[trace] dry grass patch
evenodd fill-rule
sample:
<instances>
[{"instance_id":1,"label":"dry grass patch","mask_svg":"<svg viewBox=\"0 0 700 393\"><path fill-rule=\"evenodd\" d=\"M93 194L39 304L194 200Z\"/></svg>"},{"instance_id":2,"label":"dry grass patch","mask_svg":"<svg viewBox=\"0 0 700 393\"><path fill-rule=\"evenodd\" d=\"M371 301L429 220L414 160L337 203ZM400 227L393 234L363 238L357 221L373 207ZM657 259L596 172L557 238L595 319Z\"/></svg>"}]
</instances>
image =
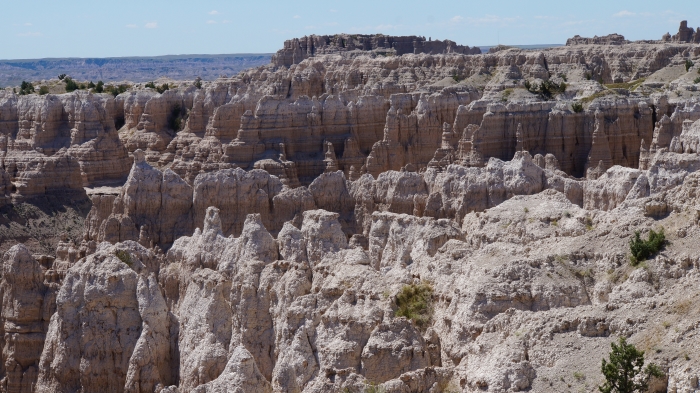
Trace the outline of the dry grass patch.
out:
<instances>
[{"instance_id":1,"label":"dry grass patch","mask_svg":"<svg viewBox=\"0 0 700 393\"><path fill-rule=\"evenodd\" d=\"M430 321L433 309L432 304L433 289L430 283L424 282L420 284L415 284L405 285L396 296L396 304L398 308L395 313L395 317L405 317L415 323L418 327L422 329L426 327Z\"/></svg>"}]
</instances>

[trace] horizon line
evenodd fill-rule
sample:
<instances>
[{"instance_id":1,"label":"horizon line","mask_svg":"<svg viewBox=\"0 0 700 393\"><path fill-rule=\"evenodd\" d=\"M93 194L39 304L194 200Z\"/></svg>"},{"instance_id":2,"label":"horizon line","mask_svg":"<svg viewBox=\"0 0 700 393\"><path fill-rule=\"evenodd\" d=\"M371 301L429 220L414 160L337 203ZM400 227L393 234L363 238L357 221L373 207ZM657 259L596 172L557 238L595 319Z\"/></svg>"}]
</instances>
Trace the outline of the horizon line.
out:
<instances>
[{"instance_id":1,"label":"horizon line","mask_svg":"<svg viewBox=\"0 0 700 393\"><path fill-rule=\"evenodd\" d=\"M231 53L209 54L175 54L144 56L137 55L131 56L120 56L100 57L92 56L82 57L78 56L58 57L46 57L28 58L6 59L0 59L0 62L19 61L42 60L81 60L104 59L144 59L174 57L195 57L199 56L206 57L240 56L260 56L273 55L273 53L260 52L262 53Z\"/></svg>"},{"instance_id":2,"label":"horizon line","mask_svg":"<svg viewBox=\"0 0 700 393\"><path fill-rule=\"evenodd\" d=\"M18 59L0 59L0 62L29 61L46 60L81 60L104 59L139 59L188 57L195 57L200 56L204 57L245 56L272 56L277 52L251 52L247 53L243 53L223 53L205 54L201 53L187 54L173 54L148 56L144 55L120 56L101 57L91 56L82 57L78 56L58 57L16 58ZM480 45L475 45L472 47L485 48L490 48L500 46L508 46L521 48L535 46L565 46L565 44L555 43L551 43L547 44L502 44Z\"/></svg>"}]
</instances>

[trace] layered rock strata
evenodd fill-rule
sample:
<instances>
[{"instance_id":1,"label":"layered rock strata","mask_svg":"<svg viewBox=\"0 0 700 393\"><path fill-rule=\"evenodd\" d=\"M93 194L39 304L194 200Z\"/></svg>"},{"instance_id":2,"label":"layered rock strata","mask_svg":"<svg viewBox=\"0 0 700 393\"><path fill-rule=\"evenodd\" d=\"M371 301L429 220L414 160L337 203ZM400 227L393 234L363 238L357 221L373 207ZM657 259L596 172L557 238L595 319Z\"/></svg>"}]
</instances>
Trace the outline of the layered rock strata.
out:
<instances>
[{"instance_id":1,"label":"layered rock strata","mask_svg":"<svg viewBox=\"0 0 700 393\"><path fill-rule=\"evenodd\" d=\"M199 173L235 167L266 169L291 186L307 185L329 167L343 170L348 178L370 172L375 176L388 169L398 170L409 164L418 170L427 167L437 149L443 146L444 122L452 126L449 142L456 151L462 139L463 162L481 166L491 157L510 159L515 151L517 125L521 126L526 149L533 154L554 154L561 164L561 169L571 175L585 176L588 168L597 166L599 160L588 162L596 124L605 129L598 136L597 149L605 135L612 155L605 168L615 164L637 166L642 139L651 144L655 122L674 111L663 95L653 96L611 90L591 81L622 82L639 79L671 66L684 64L686 56L699 56L699 49L681 43L655 44L632 43L623 45L589 45L584 49L556 48L540 52L508 50L486 55L406 55L389 58L355 57L321 54L288 67L263 67L230 80L222 80L204 90L186 90L161 97L147 91L132 93L125 115L129 150L144 149L151 164L170 168L191 184ZM560 95L558 102L543 101L528 93L520 99L499 99L505 90L519 91L525 81L550 80L567 82L567 93ZM182 132L175 134L167 129L167 118L178 105L189 113ZM573 112L571 99L592 95L601 96L581 111ZM472 126L481 127L474 140L473 130L463 136L465 128ZM521 117L503 118L513 112L522 112Z\"/></svg>"},{"instance_id":2,"label":"layered rock strata","mask_svg":"<svg viewBox=\"0 0 700 393\"><path fill-rule=\"evenodd\" d=\"M3 209L63 190L92 198L81 242L62 235L54 257L34 255L23 245L14 245L3 257L0 318L0 392L353 392L379 390L394 393L492 392L593 390L602 383L600 362L618 336L626 337L667 375L652 382L652 391L689 392L698 389L698 286L700 263L695 252L698 239L700 102L689 81L698 68L685 69L686 59L698 59L700 48L684 41L605 44L589 42L541 51L506 49L484 55L410 53L378 57L379 36L356 38L355 49L338 37L308 39L302 52L299 40L279 53L274 64L198 86L186 82L163 93L140 85L114 98L88 93L23 97L6 92L0 101ZM630 238L663 228L669 244L646 260L630 264ZM425 308L406 312L404 299L418 295ZM402 40L386 40L393 51L409 51ZM124 185L101 186L119 176L127 176Z\"/></svg>"},{"instance_id":3,"label":"layered rock strata","mask_svg":"<svg viewBox=\"0 0 700 393\"><path fill-rule=\"evenodd\" d=\"M655 309L643 306L651 301L662 307L670 325L691 326L696 315L674 311L698 294L688 293L688 285L696 280L697 263L688 253L696 235L695 216L686 213L694 203L696 173L684 171L687 179L672 192L654 193L650 198L630 191L617 208L607 211L575 205L560 191L511 188L519 181L507 180L497 188L517 195L481 212L466 212L460 222L454 219L459 213L444 212L446 218L422 217L403 213L373 212L364 247L354 236L349 242L336 212L307 210L298 228L288 221L274 238L267 230L260 214L249 214L238 237L224 237L221 210L208 208L199 229L175 241L166 255L152 254L134 242L100 245L95 253L70 266L57 300L58 309L49 327L38 375L38 389L67 390L66 386L92 386L93 380L79 381L56 374L55 348L65 347L65 334L52 333L71 321L61 308L73 303L81 316L91 310L79 282L89 283L93 274L114 269L115 312L127 312L121 302L130 301L133 317L119 319L128 327L119 347L122 366L85 359L109 386L134 386L130 364L140 365L141 391L149 391L157 379L165 391L304 391L309 392L355 390L377 383L389 392L428 391L428 386L441 386L437 391L512 391L557 389L578 383L573 377L553 378L575 365L596 384L598 360L607 353L607 343L622 334L642 348L663 345L664 351L651 355L670 375L663 387L691 388L692 382L684 357L671 358L697 338L691 331L681 338L656 330ZM427 330L395 315L394 295L407 283L431 282L435 292L432 317ZM663 225L674 240L663 253L647 262L649 268L631 268L626 258L627 236L608 235ZM156 305L169 320L146 323L149 308ZM665 204L668 218L658 220L649 215L649 207ZM162 355L150 358L136 349L142 340ZM606 172L608 186L619 184L616 166ZM666 153L666 166L679 161L686 153ZM100 351L115 351L117 343L107 341ZM160 289L146 289L146 284L157 277ZM145 335L149 324L164 331ZM581 361L581 350L593 361ZM580 349L565 350L567 342ZM533 179L522 178L523 187ZM81 292L66 292L79 287Z\"/></svg>"},{"instance_id":4,"label":"layered rock strata","mask_svg":"<svg viewBox=\"0 0 700 393\"><path fill-rule=\"evenodd\" d=\"M444 41L428 39L416 36L357 35L340 34L333 36L322 36L312 35L285 41L284 47L272 56L271 64L288 67L298 63L310 57L323 54L330 54L357 51L369 51L385 54L389 52L393 55L428 53L437 54L449 53L464 54L481 54L481 50L477 47L473 47L458 45L453 41L449 40Z\"/></svg>"},{"instance_id":5,"label":"layered rock strata","mask_svg":"<svg viewBox=\"0 0 700 393\"><path fill-rule=\"evenodd\" d=\"M142 86L114 98L85 92L66 95L18 96L4 90L0 112L0 148L7 157L3 166L11 182L23 182L20 158L28 149L45 156L57 155L62 147L79 165L83 187L125 178L130 160L125 151L145 150L148 163L172 170L191 185L199 173L237 167L268 170L291 187L310 184L321 173L337 168L353 179L367 172L375 176L388 169L398 170L407 165L419 170L428 166L436 151L447 143L460 152L463 164L482 166L493 156L506 161L515 153L517 126L521 125L524 148L534 154L554 154L566 173L579 177L598 165L597 152L590 156L597 123L599 129L595 150L610 148L611 158L603 160L605 169L612 165L637 166L642 140L652 144L655 122L673 114L678 100L669 96L609 89L593 81L625 82L650 76L700 55L700 49L680 41L660 44L640 43L574 46L535 51L512 49L481 55L422 53L388 57L375 57L323 50L290 66L265 66L197 87L187 82L162 94ZM566 79L567 89L556 101L545 101L521 88L525 82L534 83L550 79L558 83ZM47 188L37 179L37 186L26 186L22 192L7 186L3 198L30 196ZM601 97L575 113L571 105L579 98ZM337 39L323 48L338 48ZM501 98L511 91L519 98ZM684 83L678 88L691 89L693 84ZM113 130L120 126L119 141ZM510 112L522 114L504 119ZM453 128L445 132L445 122Z\"/></svg>"}]
</instances>

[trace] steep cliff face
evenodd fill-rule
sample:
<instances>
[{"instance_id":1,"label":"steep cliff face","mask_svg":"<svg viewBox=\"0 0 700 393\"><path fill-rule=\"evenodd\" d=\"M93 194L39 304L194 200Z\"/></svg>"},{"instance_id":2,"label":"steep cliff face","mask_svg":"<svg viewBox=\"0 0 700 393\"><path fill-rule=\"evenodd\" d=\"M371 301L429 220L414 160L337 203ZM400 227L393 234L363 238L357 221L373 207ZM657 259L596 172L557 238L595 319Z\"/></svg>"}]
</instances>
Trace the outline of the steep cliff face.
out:
<instances>
[{"instance_id":1,"label":"steep cliff face","mask_svg":"<svg viewBox=\"0 0 700 393\"><path fill-rule=\"evenodd\" d=\"M552 154L557 159L560 169L569 174L579 177L583 176L588 168L597 166L599 160L604 160L604 170L616 165L638 167L641 141L652 138L654 123L653 111L647 99L633 100L622 98L593 103L585 111L578 113L559 103L500 104L494 103L489 105L478 128L467 131L457 126L467 123L472 107L459 111L448 144L456 153L463 146L458 158L470 165L483 165L490 156L507 160L518 150L543 155Z\"/></svg>"},{"instance_id":2,"label":"steep cliff face","mask_svg":"<svg viewBox=\"0 0 700 393\"><path fill-rule=\"evenodd\" d=\"M678 104L665 98L607 88L592 81L625 82L645 77L663 68L683 64L687 56L698 56L700 50L683 42L658 44L591 45L556 48L536 52L511 49L482 55L422 53L380 57L329 50L286 67L264 66L241 73L237 77L204 84L201 89L188 82L160 94L152 89L137 88L116 97L80 92L64 95L18 96L3 90L0 100L0 147L5 157L3 166L12 183L22 181L24 152L31 150L45 156L68 155L78 163L83 186L92 186L126 177L130 154L137 149L145 150L148 163L161 168L169 167L191 185L199 173L237 167L267 169L292 187L307 185L329 168L342 170L348 177L399 169L407 165L419 170L427 167L437 149L452 147L463 162L483 166L489 158L510 159L516 150L519 124L524 149L534 154L554 154L564 172L580 177L600 162L600 150L610 149L610 159L604 157L604 169L612 165L637 166L642 139L651 145L656 121L672 115ZM559 83L566 79L568 86L556 101L545 101L523 88L525 81L536 84L548 80ZM52 187L39 178L20 190L5 191L5 195L32 196ZM571 99L597 96L603 97L574 113ZM677 116L672 121L679 131L683 120ZM73 169L66 169L67 176L76 176ZM326 48L338 48L336 39ZM123 124L117 137L114 126ZM600 128L595 145L592 136ZM453 127L445 132L444 123Z\"/></svg>"},{"instance_id":3,"label":"steep cliff face","mask_svg":"<svg viewBox=\"0 0 700 393\"><path fill-rule=\"evenodd\" d=\"M443 53L472 54L481 54L481 50L477 47L473 47L458 45L453 41L447 40L443 41L430 39L426 40L425 37L410 36L362 35L354 35L341 34L333 36L322 36L312 35L285 41L284 47L272 56L271 63L275 65L288 67L301 62L306 59L317 55L349 52L356 51L372 51L375 55L380 53L384 55L388 53L395 55L427 53L439 54Z\"/></svg>"},{"instance_id":4,"label":"steep cliff face","mask_svg":"<svg viewBox=\"0 0 700 393\"><path fill-rule=\"evenodd\" d=\"M464 162L482 166L489 158L511 159L518 141L517 130L521 125L524 148L534 154L554 154L565 172L580 177L599 162L588 162L597 123L601 129L596 147L610 145L611 157L604 165L637 166L642 139L651 144L655 120L662 118L670 106L658 98L600 85L596 79L606 83L636 81L668 66L682 65L686 56L697 56L700 52L691 45L679 43L657 44L632 43L618 46L594 45L565 47L536 52L511 49L484 55L439 55L413 54L389 57L321 53L287 67L262 67L196 89L188 84L160 95L148 88L117 97L116 103L123 102L125 125L120 134L130 152L138 148L146 151L149 164L170 168L191 184L199 173L236 167L266 169L293 187L310 183L328 168L343 170L347 177L370 173L375 176L386 170L398 170L409 164L419 169L427 167L437 149L442 147L445 122L452 126L449 143L456 152L462 139ZM523 88L525 81L536 84L548 80L559 83L566 79L567 88L557 101L545 101ZM584 97L602 97L574 112L571 104ZM180 113L182 131L172 128L175 114ZM466 127L474 125L480 130L463 133Z\"/></svg>"},{"instance_id":5,"label":"steep cliff face","mask_svg":"<svg viewBox=\"0 0 700 393\"><path fill-rule=\"evenodd\" d=\"M689 392L698 388L697 298L700 262L696 256L698 230L700 100L691 78L698 67L683 71L686 58L700 60L700 49L687 41L632 43L613 37L574 40L566 47L537 51L501 48L489 54L472 54L448 41L338 35L289 41L271 64L201 85L184 81L162 93L138 84L115 98L89 93L21 97L7 91L0 93L0 221L5 246L5 223L40 214L21 207L68 195L91 199L92 207L83 224L82 240L61 234L53 257L32 254L33 241L11 246L4 256L0 295L0 392L354 392L378 390L394 393L492 392L594 390L602 381L600 362L617 336L625 336L665 371L667 378L652 381L654 391ZM669 243L642 263L630 264L630 238L662 227ZM56 220L42 226L59 229Z\"/></svg>"},{"instance_id":6,"label":"steep cliff face","mask_svg":"<svg viewBox=\"0 0 700 393\"><path fill-rule=\"evenodd\" d=\"M39 365L38 380L35 388L37 392L70 392L78 390L96 390L105 389L116 392L139 392L154 391L171 381L170 323L166 305L158 286L156 277L158 264L153 265L154 254L133 242L127 242L116 246L101 246L96 253L79 261L68 270L63 285L56 298L56 311L51 320Z\"/></svg>"},{"instance_id":7,"label":"steep cliff face","mask_svg":"<svg viewBox=\"0 0 700 393\"><path fill-rule=\"evenodd\" d=\"M114 126L115 102L111 97L80 92L71 94L38 96L34 95L22 96L0 92L0 105L2 109L1 150L6 154L4 167L9 167L22 159L9 159L15 151L17 156L22 156L29 150L49 157L59 154L72 157L79 166L79 175L82 180L78 185L89 186L101 181L122 180L128 171L128 162L127 152L119 142ZM21 195L30 196L37 195L37 191L29 190ZM75 181L66 182L58 181L65 185L76 184ZM12 173L23 172L27 169L17 168Z\"/></svg>"},{"instance_id":8,"label":"steep cliff face","mask_svg":"<svg viewBox=\"0 0 700 393\"><path fill-rule=\"evenodd\" d=\"M50 278L45 275L46 268L33 258L26 247L20 244L7 251L3 258L2 280L0 284L0 295L2 299L2 308L0 312L2 343L2 378L0 383L4 392L20 392L33 391L37 380L39 359L43 348L49 319L55 310L55 285L51 285Z\"/></svg>"},{"instance_id":9,"label":"steep cliff face","mask_svg":"<svg viewBox=\"0 0 700 393\"><path fill-rule=\"evenodd\" d=\"M680 312L696 294L687 287L697 280L698 263L689 253L697 233L695 219L683 210L695 203L694 181L687 180L676 190L647 197L612 190L627 188L617 165L585 189L585 199L598 192L598 201L616 200L609 195L624 196L610 212L575 204L557 190L540 191L549 170L538 167L528 155L519 155L513 163L498 164L493 160L481 175L493 207L480 211L442 209L443 219L377 210L371 216L365 245L344 233L338 214L324 210L307 210L298 228L288 221L275 238L266 230L261 214L248 214L239 237L224 237L221 209L210 207L193 235L178 238L165 256L154 254L133 242L99 246L96 253L74 264L68 271L57 300L58 309L49 326L38 378L40 391L65 391L67 386L109 385L116 391L152 391L156 379L166 391L298 391L313 392L363 389L374 383L391 392L430 390L425 386L440 386L439 391L510 391L563 389L569 384L584 384L569 376L573 364L592 381L598 381L597 368L614 336L626 335L642 349L663 345L664 350L651 355L670 375L663 388L691 388L693 379L684 356L676 356L697 341L694 334L679 338L656 320L659 306L670 325L692 326L696 314ZM70 303L86 317L93 308L84 300L94 273L110 270L111 306L133 316L119 318L130 338L121 338L121 366L92 358L84 358L102 379L76 381L57 360L78 357L58 349L83 345L65 343L56 329L73 322L63 309ZM627 236L609 236L611 232L628 234L635 228L653 228L663 224L673 242L644 268L632 268L626 258ZM431 314L427 327L396 315L396 297L407 284L432 283ZM649 208L664 203L672 213L660 221L648 216ZM137 351L139 341L159 350L159 357ZM440 174L425 189L449 189ZM672 165L687 154L667 152L666 165ZM153 305L154 316L169 316L170 320L145 322ZM145 288L156 274L161 290ZM470 197L440 196L445 200L474 200ZM140 389L132 389L132 375L139 376ZM134 375L128 363L147 368ZM595 191L595 184L605 184L611 191ZM163 332L146 334L147 325ZM113 344L106 343L102 351L114 351ZM392 194L401 200L395 191L380 191L380 195ZM373 189L391 190L379 182ZM656 301L657 309L643 306ZM390 209L403 210L401 202ZM453 164L445 174L459 168ZM503 176L500 185L493 177ZM697 174L685 172L693 180Z\"/></svg>"}]
</instances>

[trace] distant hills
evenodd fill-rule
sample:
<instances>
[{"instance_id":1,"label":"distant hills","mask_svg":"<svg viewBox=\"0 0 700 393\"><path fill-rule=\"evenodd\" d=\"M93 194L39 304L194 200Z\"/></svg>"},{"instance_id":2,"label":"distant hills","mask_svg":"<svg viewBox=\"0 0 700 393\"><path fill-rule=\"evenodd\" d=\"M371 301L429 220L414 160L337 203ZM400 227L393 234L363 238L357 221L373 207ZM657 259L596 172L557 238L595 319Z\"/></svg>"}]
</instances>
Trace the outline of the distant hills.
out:
<instances>
[{"instance_id":1,"label":"distant hills","mask_svg":"<svg viewBox=\"0 0 700 393\"><path fill-rule=\"evenodd\" d=\"M23 81L35 81L55 78L60 74L67 74L79 81L87 80L109 82L120 81L144 82L164 77L180 80L194 79L199 77L205 80L213 80L222 75L232 76L245 69L270 63L271 54L223 54L221 55L175 55L151 57L84 58L63 58L0 60L0 87L17 86Z\"/></svg>"},{"instance_id":2,"label":"distant hills","mask_svg":"<svg viewBox=\"0 0 700 393\"><path fill-rule=\"evenodd\" d=\"M539 49L544 49L565 46L562 44L534 44L532 45L504 45L507 46L522 49L534 50ZM479 46L483 54L484 53L488 53L491 48L499 46L500 45L494 45L490 46Z\"/></svg>"},{"instance_id":3,"label":"distant hills","mask_svg":"<svg viewBox=\"0 0 700 393\"><path fill-rule=\"evenodd\" d=\"M122 81L143 82L152 81L162 77L178 80L189 80L199 77L205 80L213 80L223 75L232 76L243 70L269 63L272 55L268 53L258 54L185 55L173 55L150 57L81 58L60 58L0 60L0 88L10 86L19 86L22 81L37 81L55 78L60 74L66 74L79 81L94 81L115 82ZM556 44L514 46L523 49L540 49L561 46ZM492 46L481 46L482 53L487 53Z\"/></svg>"}]
</instances>

